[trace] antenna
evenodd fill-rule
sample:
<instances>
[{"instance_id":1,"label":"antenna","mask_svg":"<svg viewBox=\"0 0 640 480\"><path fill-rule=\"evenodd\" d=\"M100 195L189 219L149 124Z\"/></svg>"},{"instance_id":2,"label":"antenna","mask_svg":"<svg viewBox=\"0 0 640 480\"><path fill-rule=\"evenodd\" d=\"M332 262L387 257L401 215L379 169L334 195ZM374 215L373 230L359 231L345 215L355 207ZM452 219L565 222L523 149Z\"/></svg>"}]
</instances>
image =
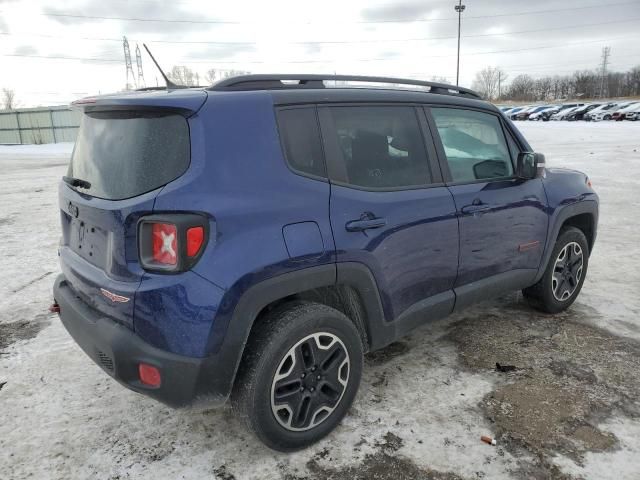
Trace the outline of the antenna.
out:
<instances>
[{"instance_id":1,"label":"antenna","mask_svg":"<svg viewBox=\"0 0 640 480\"><path fill-rule=\"evenodd\" d=\"M131 74L131 78L135 85L135 78L132 67L131 58L128 40L127 40L126 36L123 36L123 46L125 59L126 73L126 77L125 90L131 90L131 85L129 82L129 74Z\"/></svg>"},{"instance_id":2,"label":"antenna","mask_svg":"<svg viewBox=\"0 0 640 480\"><path fill-rule=\"evenodd\" d=\"M172 82L165 74L154 57L151 53L148 47L143 42L143 46L156 66L159 71L164 79L167 87L167 89L174 89L187 88L186 86L182 85L178 85Z\"/></svg>"},{"instance_id":3,"label":"antenna","mask_svg":"<svg viewBox=\"0 0 640 480\"><path fill-rule=\"evenodd\" d=\"M137 77L137 84L138 88L145 88L146 86L146 82L145 84L143 69L140 49L138 44L136 44L136 56L137 72L138 76Z\"/></svg>"}]
</instances>

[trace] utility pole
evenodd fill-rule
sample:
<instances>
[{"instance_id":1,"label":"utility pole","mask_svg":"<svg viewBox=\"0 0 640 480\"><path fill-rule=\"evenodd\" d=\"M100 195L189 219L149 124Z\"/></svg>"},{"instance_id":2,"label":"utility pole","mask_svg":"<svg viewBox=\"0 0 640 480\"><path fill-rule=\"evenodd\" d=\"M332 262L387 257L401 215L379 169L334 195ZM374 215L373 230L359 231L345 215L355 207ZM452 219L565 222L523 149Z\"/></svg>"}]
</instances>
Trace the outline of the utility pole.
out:
<instances>
[{"instance_id":1,"label":"utility pole","mask_svg":"<svg viewBox=\"0 0 640 480\"><path fill-rule=\"evenodd\" d=\"M143 68L142 64L141 53L138 45L136 44L136 53L137 75L138 73L137 80L137 84L138 88L142 88L146 87L146 84L144 79Z\"/></svg>"},{"instance_id":2,"label":"utility pole","mask_svg":"<svg viewBox=\"0 0 640 480\"><path fill-rule=\"evenodd\" d=\"M461 24L461 13L465 10L466 6L461 4L462 0L459 0L459 4L455 6L455 9L458 13L458 32L457 55L457 61L456 82L456 86L460 85L459 84L459 80L460 58L460 46Z\"/></svg>"},{"instance_id":3,"label":"utility pole","mask_svg":"<svg viewBox=\"0 0 640 480\"><path fill-rule=\"evenodd\" d=\"M501 96L501 71L498 67L498 95L497 99L499 100Z\"/></svg>"},{"instance_id":4,"label":"utility pole","mask_svg":"<svg viewBox=\"0 0 640 480\"><path fill-rule=\"evenodd\" d=\"M131 58L128 40L127 40L126 36L123 36L123 46L125 59L126 73L126 77L125 90L131 90L131 85L129 82L129 74L135 87L135 78L132 67Z\"/></svg>"},{"instance_id":5,"label":"utility pole","mask_svg":"<svg viewBox=\"0 0 640 480\"><path fill-rule=\"evenodd\" d=\"M599 97L602 98L604 97L605 88L607 87L606 83L607 69L608 62L611 50L609 46L605 46L607 47L603 47L602 53L601 76L601 80L599 93Z\"/></svg>"}]
</instances>

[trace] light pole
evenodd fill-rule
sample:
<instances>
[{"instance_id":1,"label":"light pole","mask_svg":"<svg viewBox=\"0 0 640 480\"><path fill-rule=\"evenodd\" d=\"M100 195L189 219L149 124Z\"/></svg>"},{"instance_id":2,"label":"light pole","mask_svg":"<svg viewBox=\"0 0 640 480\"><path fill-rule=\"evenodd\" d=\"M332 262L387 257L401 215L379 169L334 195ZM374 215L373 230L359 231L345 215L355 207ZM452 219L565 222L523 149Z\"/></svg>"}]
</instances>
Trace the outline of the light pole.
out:
<instances>
[{"instance_id":1,"label":"light pole","mask_svg":"<svg viewBox=\"0 0 640 480\"><path fill-rule=\"evenodd\" d=\"M459 20L458 25L458 34L457 57L457 61L456 82L456 86L460 85L459 84L459 77L460 55L460 43L461 21L461 13L465 10L466 6L461 4L462 0L459 0L459 4L455 6L455 11L457 11Z\"/></svg>"}]
</instances>

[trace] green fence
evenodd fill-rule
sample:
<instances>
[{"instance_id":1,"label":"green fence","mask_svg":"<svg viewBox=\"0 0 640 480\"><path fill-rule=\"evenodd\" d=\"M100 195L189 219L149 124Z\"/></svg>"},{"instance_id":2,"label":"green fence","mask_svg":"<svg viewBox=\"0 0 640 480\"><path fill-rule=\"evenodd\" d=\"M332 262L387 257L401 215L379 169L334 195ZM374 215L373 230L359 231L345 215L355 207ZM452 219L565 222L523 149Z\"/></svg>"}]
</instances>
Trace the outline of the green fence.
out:
<instances>
[{"instance_id":1,"label":"green fence","mask_svg":"<svg viewBox=\"0 0 640 480\"><path fill-rule=\"evenodd\" d=\"M0 109L0 144L36 144L70 142L75 142L80 122L80 113L67 107L38 107L32 108L19 109L8 111Z\"/></svg>"}]
</instances>

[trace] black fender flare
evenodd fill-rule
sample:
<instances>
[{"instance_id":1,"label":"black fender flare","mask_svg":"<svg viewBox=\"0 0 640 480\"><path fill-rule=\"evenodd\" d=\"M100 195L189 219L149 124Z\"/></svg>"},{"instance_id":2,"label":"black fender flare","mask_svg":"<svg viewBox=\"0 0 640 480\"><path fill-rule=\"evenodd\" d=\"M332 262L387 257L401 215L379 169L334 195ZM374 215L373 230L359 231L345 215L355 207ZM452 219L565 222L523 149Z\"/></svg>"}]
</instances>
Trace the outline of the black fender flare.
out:
<instances>
[{"instance_id":1,"label":"black fender flare","mask_svg":"<svg viewBox=\"0 0 640 480\"><path fill-rule=\"evenodd\" d=\"M224 386L220 385L220 390L230 393L238 371L253 325L261 311L270 304L283 298L317 288L344 285L352 286L359 296L365 313L359 328L363 328L369 345L376 348L394 339L380 338L380 328L385 322L384 313L379 291L372 273L363 263L347 262L309 267L278 275L261 281L250 287L243 293L234 310L223 341L219 350L215 355L218 361L227 364Z\"/></svg>"},{"instance_id":2,"label":"black fender flare","mask_svg":"<svg viewBox=\"0 0 640 480\"><path fill-rule=\"evenodd\" d=\"M562 207L553 219L553 223L548 230L545 247L538 272L536 275L534 283L538 282L543 275L550 259L556 241L559 235L562 225L570 218L578 215L587 213L593 216L593 240L595 241L598 219L598 203L593 200L585 200Z\"/></svg>"}]
</instances>

